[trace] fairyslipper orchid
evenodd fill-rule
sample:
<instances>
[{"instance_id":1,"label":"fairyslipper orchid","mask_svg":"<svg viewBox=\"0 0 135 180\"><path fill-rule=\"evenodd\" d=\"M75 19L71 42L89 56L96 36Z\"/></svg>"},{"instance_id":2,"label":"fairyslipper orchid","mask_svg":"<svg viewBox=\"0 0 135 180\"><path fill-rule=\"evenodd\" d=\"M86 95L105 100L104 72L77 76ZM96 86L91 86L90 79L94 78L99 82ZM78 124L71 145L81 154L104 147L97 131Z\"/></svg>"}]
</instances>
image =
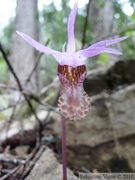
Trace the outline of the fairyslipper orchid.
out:
<instances>
[{"instance_id":1,"label":"fairyslipper orchid","mask_svg":"<svg viewBox=\"0 0 135 180\"><path fill-rule=\"evenodd\" d=\"M58 75L60 80L61 86L61 93L59 98L58 105L59 110L63 116L67 119L75 120L84 118L88 112L90 108L90 99L87 94L84 90L83 85L84 80L86 76L86 72L85 59L95 56L101 53L110 53L118 55L119 55L123 54L117 50L107 47L113 44L117 43L127 38L127 37L116 38L116 39L98 42L85 49L78 51L76 51L75 46L74 27L77 9L77 4L76 2L72 10L68 19L68 24L67 28L68 32L68 37L67 48L66 52L64 51L65 47L65 43L63 46L63 52L61 52L54 50L39 43L27 35L21 32L17 31L17 33L31 45L37 49L37 50L46 54L51 54L55 59L58 63Z\"/></svg>"}]
</instances>

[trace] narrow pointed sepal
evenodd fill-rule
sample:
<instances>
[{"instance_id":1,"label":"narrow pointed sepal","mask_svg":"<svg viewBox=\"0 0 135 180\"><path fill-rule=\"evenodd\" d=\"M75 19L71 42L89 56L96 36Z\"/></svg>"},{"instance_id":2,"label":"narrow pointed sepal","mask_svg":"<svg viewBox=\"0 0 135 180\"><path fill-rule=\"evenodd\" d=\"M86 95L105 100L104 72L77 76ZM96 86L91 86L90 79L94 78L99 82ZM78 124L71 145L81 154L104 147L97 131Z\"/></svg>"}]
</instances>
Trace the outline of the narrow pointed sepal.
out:
<instances>
[{"instance_id":1,"label":"narrow pointed sepal","mask_svg":"<svg viewBox=\"0 0 135 180\"><path fill-rule=\"evenodd\" d=\"M19 31L16 31L23 39L39 51L45 53L46 54L50 54L54 56L59 63L60 63L61 58L62 54L61 52L54 50L43 45L39 43L35 40L33 39L29 36Z\"/></svg>"},{"instance_id":2,"label":"narrow pointed sepal","mask_svg":"<svg viewBox=\"0 0 135 180\"><path fill-rule=\"evenodd\" d=\"M93 47L104 47L109 46L113 44L115 44L128 38L128 36L123 36L125 37L122 37L114 39L101 41L94 44L90 46L90 48Z\"/></svg>"},{"instance_id":3,"label":"narrow pointed sepal","mask_svg":"<svg viewBox=\"0 0 135 180\"><path fill-rule=\"evenodd\" d=\"M74 53L75 51L75 42L74 29L76 16L77 8L78 5L77 2L74 4L74 6L69 16L68 21L68 29L67 27L68 31L68 36L67 51L69 53Z\"/></svg>"},{"instance_id":4,"label":"narrow pointed sepal","mask_svg":"<svg viewBox=\"0 0 135 180\"><path fill-rule=\"evenodd\" d=\"M117 43L126 39L127 38L129 37L127 36L124 37L118 38L111 40L107 40L99 42L96 43L85 49L81 50L75 53L79 56L82 57L84 57L86 59L97 55L102 53L106 53L118 55L122 55L123 54L119 51L111 48L106 47L111 45Z\"/></svg>"}]
</instances>

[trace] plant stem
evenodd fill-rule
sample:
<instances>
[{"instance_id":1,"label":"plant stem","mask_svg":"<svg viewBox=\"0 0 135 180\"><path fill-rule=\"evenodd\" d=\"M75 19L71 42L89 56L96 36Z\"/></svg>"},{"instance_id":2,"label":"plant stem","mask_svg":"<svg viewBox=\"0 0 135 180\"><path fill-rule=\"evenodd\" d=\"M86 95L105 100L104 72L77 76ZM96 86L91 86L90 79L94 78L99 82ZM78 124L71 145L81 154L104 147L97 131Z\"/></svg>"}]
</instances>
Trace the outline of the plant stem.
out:
<instances>
[{"instance_id":1,"label":"plant stem","mask_svg":"<svg viewBox=\"0 0 135 180\"><path fill-rule=\"evenodd\" d=\"M63 180L67 180L67 176L66 163L67 165L66 160L66 130L65 121L65 117L61 115L61 119L62 129L62 157L63 171Z\"/></svg>"}]
</instances>

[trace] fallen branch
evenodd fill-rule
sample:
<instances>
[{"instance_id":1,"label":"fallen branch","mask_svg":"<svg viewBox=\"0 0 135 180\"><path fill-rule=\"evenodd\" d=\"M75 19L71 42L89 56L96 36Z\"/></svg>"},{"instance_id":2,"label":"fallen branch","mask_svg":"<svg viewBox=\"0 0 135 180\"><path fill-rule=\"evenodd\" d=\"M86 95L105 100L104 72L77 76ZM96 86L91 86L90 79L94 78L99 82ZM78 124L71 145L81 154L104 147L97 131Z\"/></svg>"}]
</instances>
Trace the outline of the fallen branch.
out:
<instances>
[{"instance_id":1,"label":"fallen branch","mask_svg":"<svg viewBox=\"0 0 135 180\"><path fill-rule=\"evenodd\" d=\"M19 170L21 166L18 166L16 167L5 175L1 178L1 180L5 180L11 175L15 173Z\"/></svg>"},{"instance_id":2,"label":"fallen branch","mask_svg":"<svg viewBox=\"0 0 135 180\"><path fill-rule=\"evenodd\" d=\"M30 163L29 160L27 165L26 163L27 167L26 165L25 170L23 174L21 175L20 180L24 180L24 178L26 178L36 163L36 162L40 157L46 148L47 147L43 145L43 146L40 147L38 151L34 157L34 158Z\"/></svg>"},{"instance_id":3,"label":"fallen branch","mask_svg":"<svg viewBox=\"0 0 135 180\"><path fill-rule=\"evenodd\" d=\"M8 66L16 81L20 91L23 91L23 89L20 82L18 77L13 68L9 60L8 59L6 54L0 42L0 50L2 53L2 55ZM27 95L23 94L24 97L31 110L31 111L34 115L39 124L39 134L43 128L42 124L40 120L37 116L35 111Z\"/></svg>"}]
</instances>

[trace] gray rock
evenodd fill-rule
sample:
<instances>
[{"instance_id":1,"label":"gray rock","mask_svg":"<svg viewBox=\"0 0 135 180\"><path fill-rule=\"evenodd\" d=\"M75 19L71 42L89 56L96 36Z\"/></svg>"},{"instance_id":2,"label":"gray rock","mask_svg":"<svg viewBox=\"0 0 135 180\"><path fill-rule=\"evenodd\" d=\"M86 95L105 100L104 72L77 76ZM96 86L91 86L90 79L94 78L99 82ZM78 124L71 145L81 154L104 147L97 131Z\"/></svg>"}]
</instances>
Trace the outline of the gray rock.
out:
<instances>
[{"instance_id":1,"label":"gray rock","mask_svg":"<svg viewBox=\"0 0 135 180\"><path fill-rule=\"evenodd\" d=\"M98 68L93 71L88 72L88 75L84 83L84 88L89 95L95 95L102 92L106 90L113 90L119 88L119 86L123 86L129 84L127 85L134 84L135 82L135 60L130 60L126 61L119 61L112 66L106 69L104 68Z\"/></svg>"},{"instance_id":2,"label":"gray rock","mask_svg":"<svg viewBox=\"0 0 135 180\"><path fill-rule=\"evenodd\" d=\"M135 144L133 140L135 133L135 84L133 84L113 93L109 95L104 93L92 97L91 100L92 103L91 110L87 116L84 120L76 121L66 121L67 138L68 158L69 163L72 163L73 166L88 167L86 168L91 169L97 168L102 172L106 172L109 166L111 159L114 159L114 155L120 157L124 157L127 162L132 169L135 170L135 160L134 156ZM61 120L59 115L52 113L53 122L52 127L56 135L61 142ZM118 163L121 160L117 159ZM108 144L113 143L110 145Z\"/></svg>"},{"instance_id":3,"label":"gray rock","mask_svg":"<svg viewBox=\"0 0 135 180\"><path fill-rule=\"evenodd\" d=\"M84 120L76 121L68 121L66 122L67 134L67 146L71 146L75 144L78 145L84 144L92 147L115 139L116 138L124 137L128 135L134 134L135 130L135 84L130 86L129 86L110 95L108 94L101 94L91 98L92 106L90 111L86 118ZM60 140L61 138L61 124L60 115L56 114L57 113L52 113L52 116L54 120L53 127L55 133Z\"/></svg>"},{"instance_id":4,"label":"gray rock","mask_svg":"<svg viewBox=\"0 0 135 180\"><path fill-rule=\"evenodd\" d=\"M42 155L36 163L34 167L29 175L26 179L27 180L60 180L64 179L61 177L63 176L62 173L62 165L58 163L58 161L56 159L54 154L51 149L47 148L43 153ZM78 178L74 175L72 171L67 168L68 180L77 180Z\"/></svg>"}]
</instances>

